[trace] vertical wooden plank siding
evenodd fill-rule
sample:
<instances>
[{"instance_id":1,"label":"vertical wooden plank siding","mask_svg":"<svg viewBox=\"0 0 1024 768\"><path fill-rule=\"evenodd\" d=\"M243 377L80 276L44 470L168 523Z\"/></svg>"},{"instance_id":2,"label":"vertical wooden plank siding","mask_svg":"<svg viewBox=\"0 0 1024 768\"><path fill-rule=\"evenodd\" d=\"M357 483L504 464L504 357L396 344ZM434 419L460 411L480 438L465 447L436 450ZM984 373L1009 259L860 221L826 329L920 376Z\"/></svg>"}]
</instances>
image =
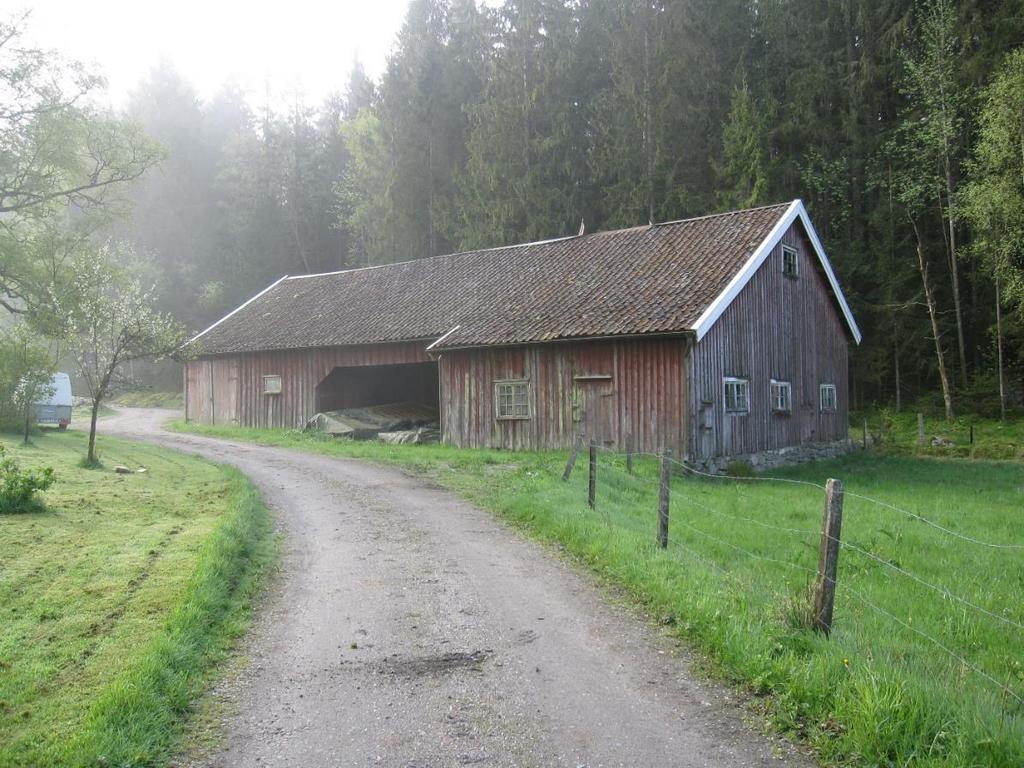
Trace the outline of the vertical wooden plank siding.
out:
<instances>
[{"instance_id":1,"label":"vertical wooden plank siding","mask_svg":"<svg viewBox=\"0 0 1024 768\"><path fill-rule=\"evenodd\" d=\"M626 434L633 434L636 451L656 452L668 447L683 454L686 440L686 340L680 337L649 338L537 344L529 346L459 350L443 353L439 359L442 397L441 414L445 441L459 447L494 447L514 450L569 448L578 432L588 437L585 413L599 413L601 432L596 436L607 446L624 450ZM530 419L498 420L495 414L494 382L520 378L529 381Z\"/></svg>"},{"instance_id":2,"label":"vertical wooden plank siding","mask_svg":"<svg viewBox=\"0 0 1024 768\"><path fill-rule=\"evenodd\" d=\"M848 399L848 332L817 259L801 226L796 222L784 236L782 242L798 250L798 278L783 275L781 243L691 353L689 359L691 390L688 409L697 416L692 420L689 438L694 457L732 456L812 442L835 441L847 437ZM725 413L724 379L727 375L750 379L750 411L745 416ZM792 413L773 413L770 404L770 379L792 382ZM820 412L819 387L823 382L837 385L837 409L833 412Z\"/></svg>"},{"instance_id":3,"label":"vertical wooden plank siding","mask_svg":"<svg viewBox=\"0 0 1024 768\"><path fill-rule=\"evenodd\" d=\"M316 411L316 387L335 367L381 365L403 363L432 362L425 350L427 342L404 343L250 353L202 358L186 363L188 418L199 423L234 424L251 427L300 428ZM282 393L275 395L263 394L263 376L280 375L282 379Z\"/></svg>"}]
</instances>

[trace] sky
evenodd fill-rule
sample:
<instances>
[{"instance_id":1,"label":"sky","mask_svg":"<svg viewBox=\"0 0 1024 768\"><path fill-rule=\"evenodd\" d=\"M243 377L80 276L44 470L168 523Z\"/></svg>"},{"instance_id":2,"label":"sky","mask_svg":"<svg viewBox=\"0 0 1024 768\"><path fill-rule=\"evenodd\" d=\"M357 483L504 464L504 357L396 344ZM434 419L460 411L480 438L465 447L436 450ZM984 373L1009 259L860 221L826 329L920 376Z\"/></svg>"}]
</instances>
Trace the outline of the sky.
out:
<instances>
[{"instance_id":1,"label":"sky","mask_svg":"<svg viewBox=\"0 0 1024 768\"><path fill-rule=\"evenodd\" d=\"M261 0L36 0L16 0L1 13L31 11L26 40L37 47L59 50L64 56L83 61L108 79L108 98L115 108L124 105L127 95L157 62L167 58L196 88L201 99L209 98L230 78L245 90L254 104L263 104L268 86L275 102L290 104L297 93L306 103L315 104L332 92L343 92L353 61L358 58L372 78L380 76L404 17L408 0L291 0L272 2Z\"/></svg>"}]
</instances>

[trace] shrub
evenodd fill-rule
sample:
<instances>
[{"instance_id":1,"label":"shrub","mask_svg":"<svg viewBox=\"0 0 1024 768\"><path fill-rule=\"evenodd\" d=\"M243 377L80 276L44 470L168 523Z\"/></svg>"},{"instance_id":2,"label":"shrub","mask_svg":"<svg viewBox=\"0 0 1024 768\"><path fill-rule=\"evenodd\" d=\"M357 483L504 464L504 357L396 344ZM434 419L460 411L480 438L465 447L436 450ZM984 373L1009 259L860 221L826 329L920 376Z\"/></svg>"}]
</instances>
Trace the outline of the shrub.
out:
<instances>
[{"instance_id":1,"label":"shrub","mask_svg":"<svg viewBox=\"0 0 1024 768\"><path fill-rule=\"evenodd\" d=\"M8 456L2 444L0 444L0 514L32 512L41 506L35 496L36 492L45 490L52 486L55 481L54 470L50 467L27 470L22 470L14 458Z\"/></svg>"}]
</instances>

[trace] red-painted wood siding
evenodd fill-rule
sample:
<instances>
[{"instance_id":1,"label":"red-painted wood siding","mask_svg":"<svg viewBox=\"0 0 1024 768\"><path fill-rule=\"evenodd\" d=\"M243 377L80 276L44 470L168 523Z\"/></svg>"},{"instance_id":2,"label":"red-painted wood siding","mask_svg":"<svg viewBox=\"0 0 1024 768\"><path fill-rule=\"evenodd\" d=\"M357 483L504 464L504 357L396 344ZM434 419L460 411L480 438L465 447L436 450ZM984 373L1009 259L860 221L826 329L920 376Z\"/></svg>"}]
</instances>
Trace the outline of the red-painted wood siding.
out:
<instances>
[{"instance_id":1,"label":"red-painted wood siding","mask_svg":"<svg viewBox=\"0 0 1024 768\"><path fill-rule=\"evenodd\" d=\"M800 274L796 279L783 275L781 249L779 245L689 356L691 391L688 408L695 415L689 437L694 457L737 455L805 443L838 440L847 436L848 400L848 331L802 226L797 223L785 235L782 242L798 249ZM750 412L746 415L725 414L724 376L748 378L750 382ZM769 390L771 378L792 383L792 414L786 415L771 413ZM834 383L837 388L837 411L823 414L819 407L819 384Z\"/></svg>"},{"instance_id":2,"label":"red-painted wood siding","mask_svg":"<svg viewBox=\"0 0 1024 768\"><path fill-rule=\"evenodd\" d=\"M668 447L682 454L686 435L684 408L686 341L677 337L539 344L527 346L445 352L440 359L442 429L446 442L463 447L496 447L510 449L548 449L569 447L579 431L608 445L624 449L627 435L632 435L638 451L658 451ZM531 418L522 420L500 420L495 417L494 382L509 379L527 379L529 384ZM578 379L582 376L611 378Z\"/></svg>"},{"instance_id":3,"label":"red-painted wood siding","mask_svg":"<svg viewBox=\"0 0 1024 768\"><path fill-rule=\"evenodd\" d=\"M203 358L186 364L187 419L201 423L232 424L254 427L300 428L316 411L316 387L335 367L383 365L432 361L424 349L428 342L403 343L254 353ZM263 394L263 377L267 375L281 375L283 392L277 395Z\"/></svg>"}]
</instances>

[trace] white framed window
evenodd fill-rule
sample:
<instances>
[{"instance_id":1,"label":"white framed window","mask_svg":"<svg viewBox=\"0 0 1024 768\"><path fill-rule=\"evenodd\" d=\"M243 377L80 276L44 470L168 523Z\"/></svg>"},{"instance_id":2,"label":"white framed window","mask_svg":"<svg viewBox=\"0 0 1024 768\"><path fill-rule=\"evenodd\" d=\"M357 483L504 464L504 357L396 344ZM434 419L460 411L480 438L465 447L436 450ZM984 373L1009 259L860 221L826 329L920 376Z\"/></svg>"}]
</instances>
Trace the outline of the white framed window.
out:
<instances>
[{"instance_id":1,"label":"white framed window","mask_svg":"<svg viewBox=\"0 0 1024 768\"><path fill-rule=\"evenodd\" d=\"M265 395L276 394L281 394L282 390L282 377L279 375L265 375L263 378L263 392Z\"/></svg>"},{"instance_id":2,"label":"white framed window","mask_svg":"<svg viewBox=\"0 0 1024 768\"><path fill-rule=\"evenodd\" d=\"M495 382L495 415L498 420L530 419L529 396L529 382L525 380L510 380Z\"/></svg>"},{"instance_id":3,"label":"white framed window","mask_svg":"<svg viewBox=\"0 0 1024 768\"><path fill-rule=\"evenodd\" d=\"M782 248L782 270L784 275L791 277L797 277L799 273L799 264L798 253L796 249L785 245Z\"/></svg>"},{"instance_id":4,"label":"white framed window","mask_svg":"<svg viewBox=\"0 0 1024 768\"><path fill-rule=\"evenodd\" d=\"M724 380L725 398L725 409L727 413L744 414L749 412L749 380L735 377L726 377Z\"/></svg>"},{"instance_id":5,"label":"white framed window","mask_svg":"<svg viewBox=\"0 0 1024 768\"><path fill-rule=\"evenodd\" d=\"M837 390L835 384L827 383L820 384L820 410L823 412L835 411L837 407Z\"/></svg>"},{"instance_id":6,"label":"white framed window","mask_svg":"<svg viewBox=\"0 0 1024 768\"><path fill-rule=\"evenodd\" d=\"M773 412L782 413L790 413L792 410L792 390L791 383L786 381L780 381L772 379L770 383L770 401Z\"/></svg>"}]
</instances>

